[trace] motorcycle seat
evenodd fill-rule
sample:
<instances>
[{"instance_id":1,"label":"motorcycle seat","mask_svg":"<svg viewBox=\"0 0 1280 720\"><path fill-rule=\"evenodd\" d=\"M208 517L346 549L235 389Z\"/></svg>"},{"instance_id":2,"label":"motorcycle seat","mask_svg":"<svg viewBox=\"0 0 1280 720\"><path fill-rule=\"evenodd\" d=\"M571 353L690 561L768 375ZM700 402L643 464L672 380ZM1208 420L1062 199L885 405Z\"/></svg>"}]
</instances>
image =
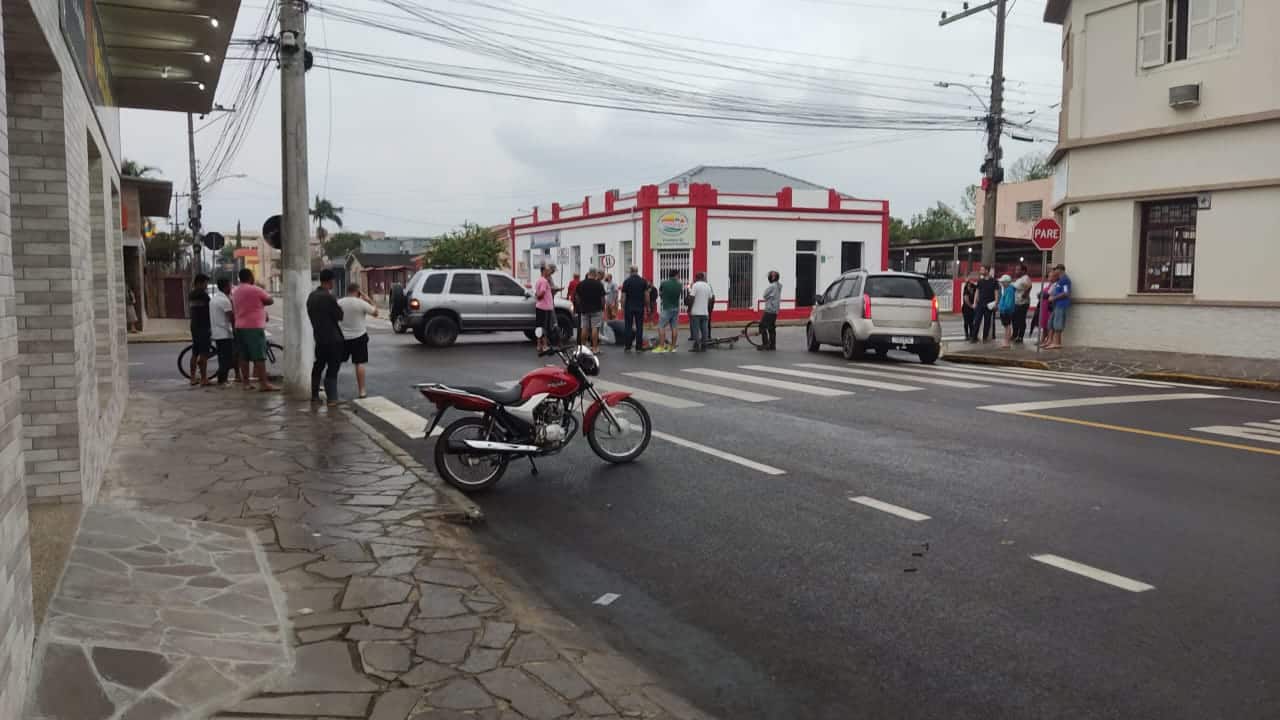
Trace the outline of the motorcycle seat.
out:
<instances>
[{"instance_id":1,"label":"motorcycle seat","mask_svg":"<svg viewBox=\"0 0 1280 720\"><path fill-rule=\"evenodd\" d=\"M518 383L508 388L501 388L474 386L454 386L456 390L461 390L471 394L487 398L503 405L514 405L520 402L522 394L522 388Z\"/></svg>"}]
</instances>

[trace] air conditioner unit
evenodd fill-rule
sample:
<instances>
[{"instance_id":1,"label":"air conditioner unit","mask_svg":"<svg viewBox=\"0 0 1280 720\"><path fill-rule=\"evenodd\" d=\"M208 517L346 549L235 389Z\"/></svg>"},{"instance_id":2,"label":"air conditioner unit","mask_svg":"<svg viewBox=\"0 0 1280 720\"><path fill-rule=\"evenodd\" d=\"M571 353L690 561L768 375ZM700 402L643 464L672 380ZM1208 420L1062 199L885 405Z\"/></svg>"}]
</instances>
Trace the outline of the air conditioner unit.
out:
<instances>
[{"instance_id":1,"label":"air conditioner unit","mask_svg":"<svg viewBox=\"0 0 1280 720\"><path fill-rule=\"evenodd\" d=\"M1200 83L1175 86L1169 89L1169 106L1173 108L1185 108L1198 106L1200 102Z\"/></svg>"}]
</instances>

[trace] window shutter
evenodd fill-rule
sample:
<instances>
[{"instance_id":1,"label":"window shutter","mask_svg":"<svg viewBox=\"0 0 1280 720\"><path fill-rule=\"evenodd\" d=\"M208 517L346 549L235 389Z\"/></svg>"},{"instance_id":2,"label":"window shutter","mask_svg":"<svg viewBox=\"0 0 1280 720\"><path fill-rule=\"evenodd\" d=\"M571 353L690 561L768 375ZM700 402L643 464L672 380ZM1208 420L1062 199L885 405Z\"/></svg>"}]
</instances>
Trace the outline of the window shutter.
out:
<instances>
[{"instance_id":1,"label":"window shutter","mask_svg":"<svg viewBox=\"0 0 1280 720\"><path fill-rule=\"evenodd\" d=\"M1166 0L1148 0L1139 5L1139 48L1140 64L1143 69L1164 64L1166 55Z\"/></svg>"},{"instance_id":2,"label":"window shutter","mask_svg":"<svg viewBox=\"0 0 1280 720\"><path fill-rule=\"evenodd\" d=\"M1239 24L1239 0L1217 0L1213 42L1215 50L1220 51L1234 47L1237 43Z\"/></svg>"},{"instance_id":3,"label":"window shutter","mask_svg":"<svg viewBox=\"0 0 1280 720\"><path fill-rule=\"evenodd\" d=\"M1190 0L1188 18L1187 47L1187 58L1195 58L1204 56L1213 51L1216 20L1216 0Z\"/></svg>"}]
</instances>

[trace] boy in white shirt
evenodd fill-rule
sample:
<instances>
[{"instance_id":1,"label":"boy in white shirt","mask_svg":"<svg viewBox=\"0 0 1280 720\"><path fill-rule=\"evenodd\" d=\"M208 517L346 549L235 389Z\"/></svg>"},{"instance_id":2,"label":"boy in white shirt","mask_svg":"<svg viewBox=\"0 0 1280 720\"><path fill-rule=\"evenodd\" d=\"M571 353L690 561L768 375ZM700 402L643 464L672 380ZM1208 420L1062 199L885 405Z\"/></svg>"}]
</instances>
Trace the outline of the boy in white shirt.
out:
<instances>
[{"instance_id":1,"label":"boy in white shirt","mask_svg":"<svg viewBox=\"0 0 1280 720\"><path fill-rule=\"evenodd\" d=\"M358 284L353 283L348 286L348 295L339 300L338 304L342 311L342 317L339 324L344 340L346 355L355 366L359 398L366 398L365 367L368 361L368 338L366 321L368 316L379 317L378 311L368 296L364 294Z\"/></svg>"},{"instance_id":2,"label":"boy in white shirt","mask_svg":"<svg viewBox=\"0 0 1280 720\"><path fill-rule=\"evenodd\" d=\"M226 387L229 372L234 369L239 381L239 372L235 362L233 324L233 308L230 298L230 277L220 275L216 281L217 291L210 300L209 307L211 330L211 338L214 343L218 359L217 386Z\"/></svg>"}]
</instances>

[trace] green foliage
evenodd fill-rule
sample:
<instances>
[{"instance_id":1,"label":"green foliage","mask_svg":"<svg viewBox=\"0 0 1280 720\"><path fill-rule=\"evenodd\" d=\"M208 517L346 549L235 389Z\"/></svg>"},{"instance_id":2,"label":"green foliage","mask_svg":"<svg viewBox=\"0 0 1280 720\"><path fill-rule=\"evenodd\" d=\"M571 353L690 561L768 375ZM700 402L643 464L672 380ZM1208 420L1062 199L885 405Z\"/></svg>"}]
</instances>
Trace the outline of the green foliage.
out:
<instances>
[{"instance_id":1,"label":"green foliage","mask_svg":"<svg viewBox=\"0 0 1280 720\"><path fill-rule=\"evenodd\" d=\"M359 249L362 240L366 238L365 234L350 232L338 232L329 237L324 243L323 248L325 256L331 259L344 258L351 252Z\"/></svg>"},{"instance_id":2,"label":"green foliage","mask_svg":"<svg viewBox=\"0 0 1280 720\"><path fill-rule=\"evenodd\" d=\"M327 238L328 234L324 227L326 221L332 222L339 228L343 227L342 216L344 208L340 206L335 206L327 199L316 196L314 206L309 212L312 219L317 225L317 237L323 242Z\"/></svg>"},{"instance_id":3,"label":"green foliage","mask_svg":"<svg viewBox=\"0 0 1280 720\"><path fill-rule=\"evenodd\" d=\"M1048 153L1030 153L1018 159L1008 171L1008 180L1012 182L1019 182L1044 179L1052 177L1054 173L1054 168L1048 161Z\"/></svg>"},{"instance_id":4,"label":"green foliage","mask_svg":"<svg viewBox=\"0 0 1280 720\"><path fill-rule=\"evenodd\" d=\"M182 230L176 235L164 232L160 232L146 242L146 260L154 262L175 262L191 247L192 238L189 232Z\"/></svg>"},{"instance_id":5,"label":"green foliage","mask_svg":"<svg viewBox=\"0 0 1280 720\"><path fill-rule=\"evenodd\" d=\"M226 243L219 252L223 261L229 262L234 259L234 255L236 248L230 243Z\"/></svg>"},{"instance_id":6,"label":"green foliage","mask_svg":"<svg viewBox=\"0 0 1280 720\"><path fill-rule=\"evenodd\" d=\"M465 223L461 229L449 232L434 242L423 255L424 267L459 267L493 269L499 267L502 255L507 248L505 244L494 230L471 223Z\"/></svg>"},{"instance_id":7,"label":"green foliage","mask_svg":"<svg viewBox=\"0 0 1280 720\"><path fill-rule=\"evenodd\" d=\"M976 220L977 198L980 188L977 184L970 184L965 189L961 199L959 214L971 228L976 228Z\"/></svg>"},{"instance_id":8,"label":"green foliage","mask_svg":"<svg viewBox=\"0 0 1280 720\"><path fill-rule=\"evenodd\" d=\"M948 205L940 202L923 213L914 215L909 222L904 223L900 218L890 218L890 246L906 245L913 240L924 242L954 239L973 235L973 225Z\"/></svg>"},{"instance_id":9,"label":"green foliage","mask_svg":"<svg viewBox=\"0 0 1280 720\"><path fill-rule=\"evenodd\" d=\"M120 174L126 177L136 177L140 178L154 172L158 172L159 168L152 166L144 166L133 160L129 159L124 159L121 165Z\"/></svg>"}]
</instances>

